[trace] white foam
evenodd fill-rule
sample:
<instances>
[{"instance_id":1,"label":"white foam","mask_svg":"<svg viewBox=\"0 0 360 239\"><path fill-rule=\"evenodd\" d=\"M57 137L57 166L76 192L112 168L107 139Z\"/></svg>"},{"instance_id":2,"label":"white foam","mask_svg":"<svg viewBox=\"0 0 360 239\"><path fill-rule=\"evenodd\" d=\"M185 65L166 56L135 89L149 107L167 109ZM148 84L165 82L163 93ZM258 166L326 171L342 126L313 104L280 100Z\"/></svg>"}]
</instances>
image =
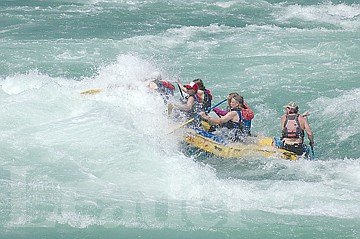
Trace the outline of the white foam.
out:
<instances>
[{"instance_id":1,"label":"white foam","mask_svg":"<svg viewBox=\"0 0 360 239\"><path fill-rule=\"evenodd\" d=\"M355 89L347 91L341 92L338 96L333 98L325 97L321 97L317 99L312 103L317 112L316 114L320 114L323 119L327 119L323 122L325 129L329 124L334 126L333 130L335 131L338 138L332 140L338 140L341 142L360 134L360 128L358 127L360 124L360 119L359 115L360 111L360 104L359 100L360 96L360 89Z\"/></svg>"},{"instance_id":2,"label":"white foam","mask_svg":"<svg viewBox=\"0 0 360 239\"><path fill-rule=\"evenodd\" d=\"M360 26L360 5L358 4L347 5L344 3L338 4L334 4L329 1L322 4L318 5L303 6L298 4L287 6L281 9L279 13L273 15L280 21L288 21L292 19L300 19L305 21L331 24L335 26L340 27L347 30L357 30Z\"/></svg>"},{"instance_id":3,"label":"white foam","mask_svg":"<svg viewBox=\"0 0 360 239\"><path fill-rule=\"evenodd\" d=\"M39 72L38 70L32 70L25 74L17 74L13 76L9 76L4 79L0 84L2 88L2 90L8 94L19 94L25 91L29 91L37 89L39 89L44 86L44 85L53 83L56 84L66 84L66 80L59 78L52 78Z\"/></svg>"},{"instance_id":4,"label":"white foam","mask_svg":"<svg viewBox=\"0 0 360 239\"><path fill-rule=\"evenodd\" d=\"M230 1L226 2L216 2L215 4L220 7L223 8L229 8L238 3L240 1Z\"/></svg>"}]
</instances>

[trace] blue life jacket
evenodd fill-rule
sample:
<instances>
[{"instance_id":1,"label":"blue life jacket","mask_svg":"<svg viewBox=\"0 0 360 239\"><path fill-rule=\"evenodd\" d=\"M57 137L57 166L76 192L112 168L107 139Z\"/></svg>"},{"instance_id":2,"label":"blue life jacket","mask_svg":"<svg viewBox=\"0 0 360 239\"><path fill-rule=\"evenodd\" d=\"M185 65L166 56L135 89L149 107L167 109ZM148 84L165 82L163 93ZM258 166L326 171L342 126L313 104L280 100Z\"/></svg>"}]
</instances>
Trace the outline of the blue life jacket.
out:
<instances>
[{"instance_id":1,"label":"blue life jacket","mask_svg":"<svg viewBox=\"0 0 360 239\"><path fill-rule=\"evenodd\" d=\"M245 135L250 135L251 124L251 120L245 120L243 119L241 110L237 109L234 111L236 111L239 117L239 121L237 122L229 121L225 123L225 126L230 129L234 129L235 128L239 130Z\"/></svg>"},{"instance_id":2,"label":"blue life jacket","mask_svg":"<svg viewBox=\"0 0 360 239\"><path fill-rule=\"evenodd\" d=\"M231 141L238 142L239 142L243 141L245 137L250 135L250 132L244 126L242 114L240 109L236 109L235 111L236 111L239 117L239 121L237 122L229 121L223 124L226 128L231 129Z\"/></svg>"},{"instance_id":3,"label":"blue life jacket","mask_svg":"<svg viewBox=\"0 0 360 239\"><path fill-rule=\"evenodd\" d=\"M225 123L225 126L229 129L241 129L242 131L243 127L243 123L242 114L240 110L237 109L235 110L239 117L239 121L237 122L229 121Z\"/></svg>"},{"instance_id":4,"label":"blue life jacket","mask_svg":"<svg viewBox=\"0 0 360 239\"><path fill-rule=\"evenodd\" d=\"M251 125L251 120L247 120L243 119L243 122L244 132L248 134L249 135L250 135Z\"/></svg>"}]
</instances>

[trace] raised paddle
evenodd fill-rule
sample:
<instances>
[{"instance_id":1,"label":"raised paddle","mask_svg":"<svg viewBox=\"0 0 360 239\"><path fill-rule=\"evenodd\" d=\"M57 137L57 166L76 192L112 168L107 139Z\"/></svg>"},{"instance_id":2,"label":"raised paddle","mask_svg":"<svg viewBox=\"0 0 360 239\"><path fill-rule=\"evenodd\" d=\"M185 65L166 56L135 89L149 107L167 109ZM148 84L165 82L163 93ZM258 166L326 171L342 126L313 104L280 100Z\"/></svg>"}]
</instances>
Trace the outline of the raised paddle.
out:
<instances>
[{"instance_id":1,"label":"raised paddle","mask_svg":"<svg viewBox=\"0 0 360 239\"><path fill-rule=\"evenodd\" d=\"M184 96L180 86L180 83L178 82L176 82L178 86L179 91L183 99L184 99Z\"/></svg>"},{"instance_id":2,"label":"raised paddle","mask_svg":"<svg viewBox=\"0 0 360 239\"><path fill-rule=\"evenodd\" d=\"M199 118L200 116L200 114L197 115L193 118L182 124L181 125L170 132L168 133L170 134L186 125ZM226 99L223 100L215 105L205 110L205 113L209 113L212 109L218 106L224 102L228 100Z\"/></svg>"},{"instance_id":3,"label":"raised paddle","mask_svg":"<svg viewBox=\"0 0 360 239\"><path fill-rule=\"evenodd\" d=\"M311 149L310 160L314 160L315 159L314 146L314 145L310 143L310 145L309 143ZM303 113L302 115L308 122L308 118L309 114L307 111Z\"/></svg>"}]
</instances>

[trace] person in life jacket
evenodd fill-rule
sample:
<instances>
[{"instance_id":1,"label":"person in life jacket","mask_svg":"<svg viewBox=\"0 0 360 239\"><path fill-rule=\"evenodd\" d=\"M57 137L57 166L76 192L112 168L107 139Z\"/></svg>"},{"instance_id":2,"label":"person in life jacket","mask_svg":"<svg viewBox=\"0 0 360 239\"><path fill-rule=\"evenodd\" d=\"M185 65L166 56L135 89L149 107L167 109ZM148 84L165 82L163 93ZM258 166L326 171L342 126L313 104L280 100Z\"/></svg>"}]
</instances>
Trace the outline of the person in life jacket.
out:
<instances>
[{"instance_id":1,"label":"person in life jacket","mask_svg":"<svg viewBox=\"0 0 360 239\"><path fill-rule=\"evenodd\" d=\"M200 112L202 108L201 101L197 95L198 87L197 83L192 82L184 86L186 89L188 95L186 98L186 102L183 104L176 104L172 107L179 110L185 112L188 118L192 118L196 117L199 112Z\"/></svg>"},{"instance_id":2,"label":"person in life jacket","mask_svg":"<svg viewBox=\"0 0 360 239\"><path fill-rule=\"evenodd\" d=\"M198 85L198 90L196 94L198 101L201 105L201 109L204 111L209 108L211 107L212 95L210 91L211 90L206 89L204 84L202 80L200 79L194 79L196 80L192 81ZM186 93L188 93L186 87L179 84L180 89Z\"/></svg>"},{"instance_id":3,"label":"person in life jacket","mask_svg":"<svg viewBox=\"0 0 360 239\"><path fill-rule=\"evenodd\" d=\"M226 115L230 110L230 104L231 98L235 97L233 96L240 97L241 97L243 103L241 107L242 109L241 111L243 120L244 130L249 134L247 135L251 135L251 128L252 120L254 117L254 113L250 108L248 104L244 101L242 96L235 92L231 93L230 93L227 98L228 100L228 106L226 110L222 110L218 108L214 108L213 111L220 117Z\"/></svg>"},{"instance_id":4,"label":"person in life jacket","mask_svg":"<svg viewBox=\"0 0 360 239\"><path fill-rule=\"evenodd\" d=\"M308 122L305 117L299 114L298 113L299 108L295 102L291 102L285 106L286 110L286 114L281 117L282 127L282 138L281 136L282 143L281 148L293 152L298 155L301 155L308 150L304 142L304 131L306 131L311 146L313 147L314 143L314 138L313 133Z\"/></svg>"},{"instance_id":5,"label":"person in life jacket","mask_svg":"<svg viewBox=\"0 0 360 239\"><path fill-rule=\"evenodd\" d=\"M204 110L204 111L210 108L211 107L212 95L210 91L211 90L206 89L204 84L202 80L200 79L195 79L193 82L197 84L199 88L198 93L197 91L197 95L201 100L202 106L202 110Z\"/></svg>"},{"instance_id":6,"label":"person in life jacket","mask_svg":"<svg viewBox=\"0 0 360 239\"><path fill-rule=\"evenodd\" d=\"M250 133L246 128L244 125L242 113L242 107L244 104L243 99L240 95L236 95L229 98L230 110L229 112L219 118L217 118L211 117L204 112L200 112L200 116L211 124L216 125L220 125L226 128L231 130L231 141L237 142L242 141L243 141L245 137L249 135Z\"/></svg>"},{"instance_id":7,"label":"person in life jacket","mask_svg":"<svg viewBox=\"0 0 360 239\"><path fill-rule=\"evenodd\" d=\"M156 74L158 72L154 73L153 73L151 77L152 81L148 85L151 90L154 91L158 92L164 99L165 104L168 100L169 100L170 96L174 96L174 94L175 86L169 82L162 80L160 73Z\"/></svg>"}]
</instances>

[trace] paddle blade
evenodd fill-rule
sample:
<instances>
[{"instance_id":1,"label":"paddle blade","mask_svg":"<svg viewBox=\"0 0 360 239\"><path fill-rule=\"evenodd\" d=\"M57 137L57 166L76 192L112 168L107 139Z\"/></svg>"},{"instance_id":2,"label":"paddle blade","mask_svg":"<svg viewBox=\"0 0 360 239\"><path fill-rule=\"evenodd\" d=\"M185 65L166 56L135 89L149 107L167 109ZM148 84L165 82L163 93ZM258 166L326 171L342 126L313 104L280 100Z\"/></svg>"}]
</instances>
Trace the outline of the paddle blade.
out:
<instances>
[{"instance_id":1,"label":"paddle blade","mask_svg":"<svg viewBox=\"0 0 360 239\"><path fill-rule=\"evenodd\" d=\"M171 134L177 130L190 123L196 119L194 118L193 118L188 121L179 126L170 132L168 133Z\"/></svg>"},{"instance_id":2,"label":"paddle blade","mask_svg":"<svg viewBox=\"0 0 360 239\"><path fill-rule=\"evenodd\" d=\"M311 114L307 111L306 111L301 115L307 119L307 117Z\"/></svg>"},{"instance_id":3,"label":"paddle blade","mask_svg":"<svg viewBox=\"0 0 360 239\"><path fill-rule=\"evenodd\" d=\"M314 160L315 158L314 148L312 145L311 147L310 160Z\"/></svg>"},{"instance_id":4,"label":"paddle blade","mask_svg":"<svg viewBox=\"0 0 360 239\"><path fill-rule=\"evenodd\" d=\"M167 107L167 111L168 115L171 115L172 112L174 107L170 102Z\"/></svg>"},{"instance_id":5,"label":"paddle blade","mask_svg":"<svg viewBox=\"0 0 360 239\"><path fill-rule=\"evenodd\" d=\"M91 95L96 94L101 92L101 89L92 89L85 91L79 93L82 94L90 94Z\"/></svg>"}]
</instances>

